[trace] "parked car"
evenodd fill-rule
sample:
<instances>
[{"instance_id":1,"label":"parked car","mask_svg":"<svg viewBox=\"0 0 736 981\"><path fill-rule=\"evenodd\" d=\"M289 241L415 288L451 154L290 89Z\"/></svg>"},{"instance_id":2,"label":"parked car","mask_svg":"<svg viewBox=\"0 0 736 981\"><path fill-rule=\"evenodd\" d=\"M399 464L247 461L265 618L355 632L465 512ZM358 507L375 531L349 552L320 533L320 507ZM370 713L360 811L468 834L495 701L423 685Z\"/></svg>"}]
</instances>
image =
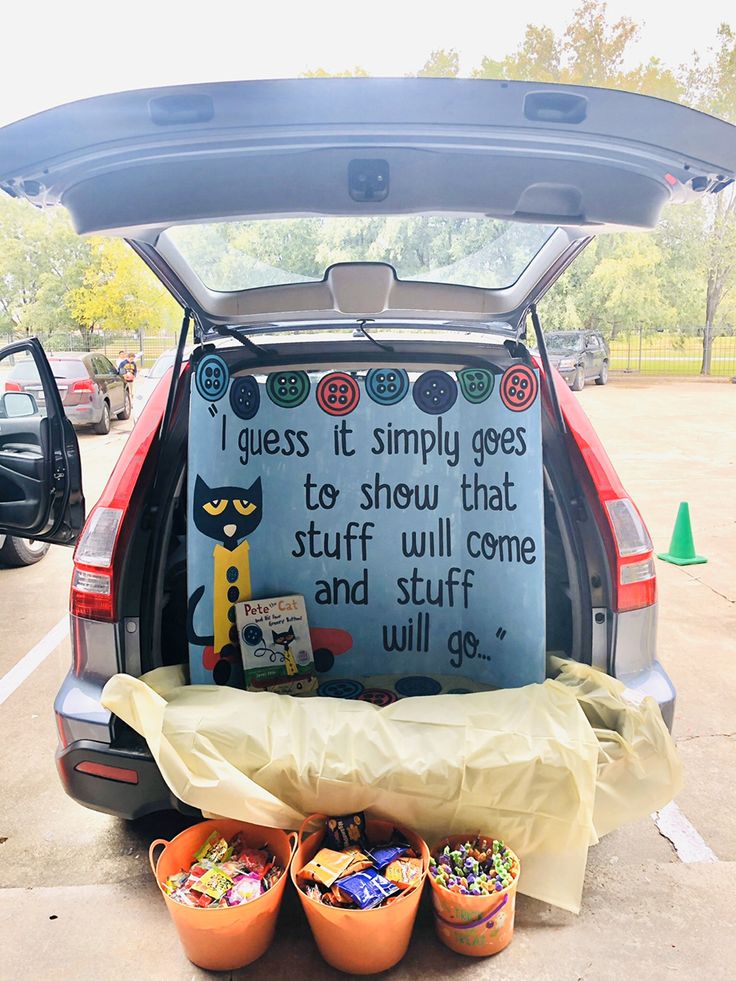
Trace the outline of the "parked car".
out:
<instances>
[{"instance_id":1,"label":"parked car","mask_svg":"<svg viewBox=\"0 0 736 981\"><path fill-rule=\"evenodd\" d=\"M172 367L176 356L176 348L164 352L158 357L150 369L140 369L137 376L132 401L132 413L134 420L138 419L153 392L161 380ZM192 348L188 347L185 352L187 357Z\"/></svg>"},{"instance_id":2,"label":"parked car","mask_svg":"<svg viewBox=\"0 0 736 981\"><path fill-rule=\"evenodd\" d=\"M34 564L41 560L48 552L50 545L46 542L24 539L0 534L0 566L20 567Z\"/></svg>"},{"instance_id":3,"label":"parked car","mask_svg":"<svg viewBox=\"0 0 736 981\"><path fill-rule=\"evenodd\" d=\"M57 352L49 356L48 361L54 376L64 410L74 426L92 426L97 434L103 435L109 433L113 416L120 420L127 420L131 413L131 400L130 389L110 360L104 354L96 353ZM45 394L36 366L32 361L24 360L14 366L7 375L4 386L6 392L27 392L33 394L42 406L45 401Z\"/></svg>"},{"instance_id":4,"label":"parked car","mask_svg":"<svg viewBox=\"0 0 736 981\"><path fill-rule=\"evenodd\" d=\"M132 818L166 807L190 809L171 795L144 742L99 704L104 681L121 670L137 676L160 665L187 664L187 499L190 394L197 381L190 364L214 356L205 385L218 387L228 372L284 374L283 399L302 397L287 372L381 365L479 366L498 377L509 368L513 398L526 399L530 375L540 378L543 447L547 648L612 673L638 694L655 698L668 725L672 723L676 692L656 653L656 579L652 541L591 424L563 380L541 356L533 361L526 346L543 335L536 303L595 235L609 229L654 227L664 206L718 193L736 177L736 126L661 100L605 89L487 80L350 78L193 85L99 97L45 112L0 130L0 187L39 206L66 205L79 232L122 235L184 309L180 351L194 322L195 352L149 398L103 493L85 523L77 443L41 347L33 340L1 350L0 359L22 350L35 358L49 423L41 426L30 402L0 437L0 460L10 474L0 493L0 531L76 546L71 594L72 664L54 703L59 732L58 767L66 792L89 807ZM254 408L244 387L233 409L246 421ZM439 386L428 409L441 414L446 396ZM304 229L310 246L297 255L293 237ZM399 250L421 232L421 247ZM26 490L22 505L8 487ZM219 516L224 502L217 500L208 512Z\"/></svg>"},{"instance_id":5,"label":"parked car","mask_svg":"<svg viewBox=\"0 0 736 981\"><path fill-rule=\"evenodd\" d=\"M560 373L573 391L582 391L586 381L594 380L597 385L606 385L608 378L610 355L608 345L604 338L598 331L576 331L550 332L545 337L550 362Z\"/></svg>"}]
</instances>

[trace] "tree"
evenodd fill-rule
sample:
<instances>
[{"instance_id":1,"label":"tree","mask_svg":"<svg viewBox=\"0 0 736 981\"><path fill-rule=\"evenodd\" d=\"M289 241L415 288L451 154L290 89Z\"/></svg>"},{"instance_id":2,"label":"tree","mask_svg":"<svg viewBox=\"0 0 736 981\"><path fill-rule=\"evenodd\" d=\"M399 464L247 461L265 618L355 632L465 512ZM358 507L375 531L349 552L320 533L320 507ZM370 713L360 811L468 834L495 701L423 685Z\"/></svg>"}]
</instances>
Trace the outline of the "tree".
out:
<instances>
[{"instance_id":1,"label":"tree","mask_svg":"<svg viewBox=\"0 0 736 981\"><path fill-rule=\"evenodd\" d=\"M0 325L11 331L22 330L28 335L39 330L50 332L70 326L69 311L63 302L67 289L80 281L90 257L90 243L74 234L65 212L41 212L24 201L14 200L3 194L0 198Z\"/></svg>"},{"instance_id":2,"label":"tree","mask_svg":"<svg viewBox=\"0 0 736 981\"><path fill-rule=\"evenodd\" d=\"M82 333L88 335L100 329L159 331L162 327L173 330L180 311L178 304L126 243L116 238L99 238L90 240L91 251L90 260L81 278L81 283L69 289L65 296L66 306Z\"/></svg>"},{"instance_id":3,"label":"tree","mask_svg":"<svg viewBox=\"0 0 736 981\"><path fill-rule=\"evenodd\" d=\"M437 49L432 52L422 68L417 74L421 77L457 77L459 73L459 53L454 49Z\"/></svg>"},{"instance_id":4,"label":"tree","mask_svg":"<svg viewBox=\"0 0 736 981\"><path fill-rule=\"evenodd\" d=\"M627 46L638 37L639 29L635 22L627 17L622 17L613 24L609 24L606 17L608 4L599 0L584 0L574 12L571 20L564 33L562 44L562 63L561 80L578 84L615 87L620 80L622 64Z\"/></svg>"},{"instance_id":5,"label":"tree","mask_svg":"<svg viewBox=\"0 0 736 981\"><path fill-rule=\"evenodd\" d=\"M710 374L713 336L724 300L732 293L736 280L736 193L732 184L705 204L705 221L698 236L696 228L691 238L694 254L702 264L706 286L705 297L705 320L701 374ZM696 107L736 122L736 34L730 26L721 23L718 32L718 45L708 61L694 52L692 66L684 73L688 100Z\"/></svg>"},{"instance_id":6,"label":"tree","mask_svg":"<svg viewBox=\"0 0 736 981\"><path fill-rule=\"evenodd\" d=\"M514 53L499 61L485 57L481 60L481 65L470 74L477 78L504 78L518 80L530 80L542 82L560 82L562 66L562 44L551 29L545 26L527 25L523 41Z\"/></svg>"},{"instance_id":7,"label":"tree","mask_svg":"<svg viewBox=\"0 0 736 981\"><path fill-rule=\"evenodd\" d=\"M93 331L105 328L158 330L163 326L171 329L178 318L179 307L159 282L125 243L117 239L83 238L75 233L65 212L61 210L43 212L26 203L0 194L0 325L13 332L22 331L27 335L39 332L50 334L77 328L86 339Z\"/></svg>"},{"instance_id":8,"label":"tree","mask_svg":"<svg viewBox=\"0 0 736 981\"><path fill-rule=\"evenodd\" d=\"M367 72L362 66L355 66L351 69L347 68L336 72L330 72L321 67L310 69L302 73L300 77L311 78L325 78L348 77L369 77Z\"/></svg>"}]
</instances>

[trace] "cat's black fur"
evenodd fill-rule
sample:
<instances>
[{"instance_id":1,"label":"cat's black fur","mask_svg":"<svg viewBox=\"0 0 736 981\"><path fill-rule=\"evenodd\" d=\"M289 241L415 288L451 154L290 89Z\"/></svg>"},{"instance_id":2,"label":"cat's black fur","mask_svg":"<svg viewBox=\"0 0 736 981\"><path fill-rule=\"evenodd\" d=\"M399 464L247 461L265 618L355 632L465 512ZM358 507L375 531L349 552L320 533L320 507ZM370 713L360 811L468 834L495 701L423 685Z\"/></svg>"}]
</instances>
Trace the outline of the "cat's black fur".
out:
<instances>
[{"instance_id":1,"label":"cat's black fur","mask_svg":"<svg viewBox=\"0 0 736 981\"><path fill-rule=\"evenodd\" d=\"M295 639L295 635L292 626L290 625L287 631L278 632L272 631L273 643L287 648Z\"/></svg>"},{"instance_id":2,"label":"cat's black fur","mask_svg":"<svg viewBox=\"0 0 736 981\"><path fill-rule=\"evenodd\" d=\"M262 490L260 477L248 488L224 486L210 488L198 474L195 481L193 509L194 522L197 528L202 534L230 549L236 548L240 541L249 536L260 524L262 516ZM221 514L211 516L203 509L206 502L228 500L227 506ZM241 515L233 505L233 499L256 505L256 510L250 515ZM224 530L227 525L235 525L234 535L226 536Z\"/></svg>"}]
</instances>

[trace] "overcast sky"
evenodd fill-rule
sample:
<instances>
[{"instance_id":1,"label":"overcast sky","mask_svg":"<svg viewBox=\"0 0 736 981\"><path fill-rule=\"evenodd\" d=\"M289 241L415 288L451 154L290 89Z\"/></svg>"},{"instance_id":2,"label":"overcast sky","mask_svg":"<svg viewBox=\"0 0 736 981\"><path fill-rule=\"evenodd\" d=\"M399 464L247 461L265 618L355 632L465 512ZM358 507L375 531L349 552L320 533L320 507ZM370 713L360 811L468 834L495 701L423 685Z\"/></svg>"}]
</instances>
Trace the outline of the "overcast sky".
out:
<instances>
[{"instance_id":1,"label":"overcast sky","mask_svg":"<svg viewBox=\"0 0 736 981\"><path fill-rule=\"evenodd\" d=\"M254 4L253 0L209 0L197 3L160 0L65 0L40 0L30 6L14 8L14 16L4 18L0 65L0 124L79 98L118 90L196 81L295 76L309 68L323 67L331 71L360 64L372 75L401 75L417 71L434 48L456 48L461 55L461 72L467 75L485 54L497 59L517 47L527 23L546 24L559 32L569 20L578 2L538 0L501 4L496 0L367 0L273 0ZM608 0L609 20L626 14L642 24L641 39L633 49L630 63L645 61L654 53L671 66L688 61L694 48L704 53L715 41L717 26L734 7L722 0L703 0L680 17L675 3L656 0Z\"/></svg>"}]
</instances>

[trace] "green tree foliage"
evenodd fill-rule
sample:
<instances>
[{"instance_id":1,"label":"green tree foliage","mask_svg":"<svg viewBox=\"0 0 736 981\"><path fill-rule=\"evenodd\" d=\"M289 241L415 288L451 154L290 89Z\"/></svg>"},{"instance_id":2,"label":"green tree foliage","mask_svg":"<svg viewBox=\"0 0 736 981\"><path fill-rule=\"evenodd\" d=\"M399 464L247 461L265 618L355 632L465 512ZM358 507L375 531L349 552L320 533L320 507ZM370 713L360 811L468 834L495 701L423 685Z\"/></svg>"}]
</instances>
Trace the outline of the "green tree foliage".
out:
<instances>
[{"instance_id":1,"label":"green tree foliage","mask_svg":"<svg viewBox=\"0 0 736 981\"><path fill-rule=\"evenodd\" d=\"M125 243L115 239L81 238L73 230L63 209L43 213L22 201L16 201L3 194L0 198L0 329L28 334L78 330L84 335L96 330L169 329L178 317L178 307L170 296Z\"/></svg>"},{"instance_id":2,"label":"green tree foliage","mask_svg":"<svg viewBox=\"0 0 736 981\"><path fill-rule=\"evenodd\" d=\"M24 329L27 333L35 321L40 318L52 325L59 317L59 300L64 292L64 282L68 272L84 266L87 255L86 243L73 234L62 214L46 216L24 202L15 201L4 195L0 195L0 326L7 330Z\"/></svg>"},{"instance_id":3,"label":"green tree foliage","mask_svg":"<svg viewBox=\"0 0 736 981\"><path fill-rule=\"evenodd\" d=\"M352 68L348 68L335 72L330 72L321 67L308 70L302 73L301 77L316 78L343 77L368 77L368 73L362 66L355 66Z\"/></svg>"},{"instance_id":4,"label":"green tree foliage","mask_svg":"<svg viewBox=\"0 0 736 981\"><path fill-rule=\"evenodd\" d=\"M736 194L732 186L714 197L705 197L699 207L669 208L658 231L652 237L635 233L602 237L578 259L547 295L542 308L546 321L557 328L591 325L610 331L652 326L705 325L702 372L709 373L712 334L736 317ZM519 48L500 62L485 58L473 75L591 85L619 88L689 104L736 122L736 33L725 23L719 28L716 47L705 56L695 53L690 65L672 70L655 57L625 72L623 66L628 47L638 36L638 25L628 17L609 23L606 4L597 0L583 0L560 36L545 26L529 25Z\"/></svg>"},{"instance_id":5,"label":"green tree foliage","mask_svg":"<svg viewBox=\"0 0 736 981\"><path fill-rule=\"evenodd\" d=\"M422 77L457 77L460 69L458 52L453 49L438 49L433 51L423 67L417 74Z\"/></svg>"}]
</instances>

